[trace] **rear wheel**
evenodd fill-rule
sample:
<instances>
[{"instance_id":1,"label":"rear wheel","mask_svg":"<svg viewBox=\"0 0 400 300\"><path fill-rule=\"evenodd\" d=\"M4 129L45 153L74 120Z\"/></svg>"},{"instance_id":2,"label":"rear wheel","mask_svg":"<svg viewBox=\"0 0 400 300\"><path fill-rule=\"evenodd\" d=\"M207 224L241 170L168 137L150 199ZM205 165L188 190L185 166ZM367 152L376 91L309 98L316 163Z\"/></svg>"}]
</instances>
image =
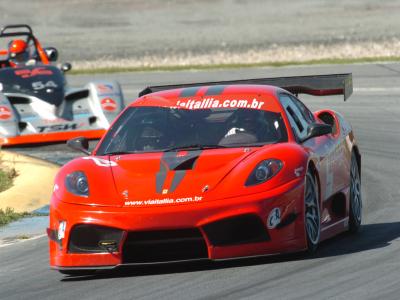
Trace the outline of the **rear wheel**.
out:
<instances>
[{"instance_id":1,"label":"rear wheel","mask_svg":"<svg viewBox=\"0 0 400 300\"><path fill-rule=\"evenodd\" d=\"M315 177L309 169L306 175L305 185L305 194L304 198L305 210L305 228L307 240L307 250L310 254L316 251L320 238L320 213L318 197L318 189Z\"/></svg>"},{"instance_id":2,"label":"rear wheel","mask_svg":"<svg viewBox=\"0 0 400 300\"><path fill-rule=\"evenodd\" d=\"M349 211L349 232L355 233L359 231L361 226L362 214L362 207L361 184L361 180L360 173L356 156L353 151L351 162L350 175L350 188Z\"/></svg>"}]
</instances>

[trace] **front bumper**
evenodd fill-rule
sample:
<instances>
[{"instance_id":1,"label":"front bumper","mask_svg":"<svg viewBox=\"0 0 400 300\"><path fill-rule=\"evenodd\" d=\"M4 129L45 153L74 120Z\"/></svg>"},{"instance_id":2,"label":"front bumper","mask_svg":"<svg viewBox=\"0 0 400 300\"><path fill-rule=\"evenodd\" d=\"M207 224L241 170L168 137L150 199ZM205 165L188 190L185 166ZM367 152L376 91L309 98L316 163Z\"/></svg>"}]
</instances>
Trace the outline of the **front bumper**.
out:
<instances>
[{"instance_id":1,"label":"front bumper","mask_svg":"<svg viewBox=\"0 0 400 300\"><path fill-rule=\"evenodd\" d=\"M50 226L48 230L50 251L50 264L52 268L61 270L72 269L106 269L121 265L157 263L205 259L215 260L301 251L306 248L303 208L304 180L299 178L271 191L239 197L201 203L147 208L116 208L71 204L62 202L53 195L50 212ZM280 209L280 223L273 228L268 228L266 223L272 210ZM61 221L66 221L64 238L58 240L57 231ZM110 240L115 247L108 249L104 248L96 250L96 243L108 243ZM105 231L116 233L110 235Z\"/></svg>"}]
</instances>

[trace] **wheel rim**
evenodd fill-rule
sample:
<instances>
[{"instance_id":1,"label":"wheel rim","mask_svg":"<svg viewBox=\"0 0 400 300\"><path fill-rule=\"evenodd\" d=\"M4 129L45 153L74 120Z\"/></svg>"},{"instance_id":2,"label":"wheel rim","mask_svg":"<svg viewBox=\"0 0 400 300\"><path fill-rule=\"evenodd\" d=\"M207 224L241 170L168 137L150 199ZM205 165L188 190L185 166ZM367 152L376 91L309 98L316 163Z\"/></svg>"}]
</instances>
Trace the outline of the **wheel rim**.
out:
<instances>
[{"instance_id":1,"label":"wheel rim","mask_svg":"<svg viewBox=\"0 0 400 300\"><path fill-rule=\"evenodd\" d=\"M355 159L352 160L351 171L351 179L350 192L351 198L350 200L352 213L355 220L359 223L361 222L362 199L361 196L361 183L357 164Z\"/></svg>"},{"instance_id":2,"label":"wheel rim","mask_svg":"<svg viewBox=\"0 0 400 300\"><path fill-rule=\"evenodd\" d=\"M305 212L306 230L309 241L314 245L318 243L320 234L320 218L318 201L315 183L311 175L307 174L306 181L305 204Z\"/></svg>"}]
</instances>

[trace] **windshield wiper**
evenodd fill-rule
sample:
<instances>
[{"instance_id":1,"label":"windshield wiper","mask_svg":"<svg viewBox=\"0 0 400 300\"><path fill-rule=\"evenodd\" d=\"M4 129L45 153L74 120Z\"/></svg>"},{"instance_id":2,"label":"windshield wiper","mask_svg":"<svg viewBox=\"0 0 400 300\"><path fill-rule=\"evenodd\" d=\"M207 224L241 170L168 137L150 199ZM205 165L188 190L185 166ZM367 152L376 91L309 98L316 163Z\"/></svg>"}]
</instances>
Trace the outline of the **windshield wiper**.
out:
<instances>
[{"instance_id":1,"label":"windshield wiper","mask_svg":"<svg viewBox=\"0 0 400 300\"><path fill-rule=\"evenodd\" d=\"M226 146L215 144L192 144L190 145L185 145L177 146L169 148L162 150L165 152L181 150L197 150L212 149L223 148L227 148Z\"/></svg>"},{"instance_id":2,"label":"windshield wiper","mask_svg":"<svg viewBox=\"0 0 400 300\"><path fill-rule=\"evenodd\" d=\"M199 150L211 149L230 148L255 147L261 147L268 144L272 144L273 143L268 143L262 142L260 143L238 144L219 145L217 144L194 144L177 146L169 148L163 149L144 150L128 151L112 151L104 153L104 155L111 155L109 156L115 155L134 154L139 153L162 152L168 152L184 150L192 151Z\"/></svg>"},{"instance_id":3,"label":"windshield wiper","mask_svg":"<svg viewBox=\"0 0 400 300\"><path fill-rule=\"evenodd\" d=\"M104 153L104 155L111 155L109 156L116 155L131 154L137 153L137 151L112 151Z\"/></svg>"},{"instance_id":4,"label":"windshield wiper","mask_svg":"<svg viewBox=\"0 0 400 300\"><path fill-rule=\"evenodd\" d=\"M261 147L267 145L269 145L277 143L278 142L255 142L257 143L240 144L230 144L231 147Z\"/></svg>"}]
</instances>

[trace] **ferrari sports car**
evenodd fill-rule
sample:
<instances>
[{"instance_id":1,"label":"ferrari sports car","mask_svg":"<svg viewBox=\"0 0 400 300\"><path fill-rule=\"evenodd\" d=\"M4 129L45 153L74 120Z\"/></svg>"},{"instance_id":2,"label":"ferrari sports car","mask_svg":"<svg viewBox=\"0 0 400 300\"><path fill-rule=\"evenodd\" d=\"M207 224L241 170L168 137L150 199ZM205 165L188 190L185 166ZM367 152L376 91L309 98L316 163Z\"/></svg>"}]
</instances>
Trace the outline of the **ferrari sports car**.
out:
<instances>
[{"instance_id":1,"label":"ferrari sports car","mask_svg":"<svg viewBox=\"0 0 400 300\"><path fill-rule=\"evenodd\" d=\"M301 251L314 252L320 242L344 231L356 232L360 229L362 208L361 187L361 156L351 125L337 112L327 109L312 112L295 96L303 93L319 96L342 94L346 100L352 92L352 74L326 75L260 79L149 87L142 91L139 98L127 107L114 122L92 153L88 152L88 141L84 138L76 138L67 142L70 146L87 154L64 165L56 177L50 208L50 222L48 230L51 267L65 274L78 274L125 265L161 263L197 260L218 260Z\"/></svg>"},{"instance_id":2,"label":"ferrari sports car","mask_svg":"<svg viewBox=\"0 0 400 300\"><path fill-rule=\"evenodd\" d=\"M67 87L64 73L70 69L72 65L65 63L59 68L50 63L57 61L58 53L54 47L42 48L39 42L28 25L9 25L0 30L0 42L6 42L7 49L0 50L0 145L7 146L48 142L64 141L77 136L84 136L88 138L100 138L105 132L114 118L123 110L123 96L118 83L101 81L88 83L84 88L72 89Z\"/></svg>"}]
</instances>

